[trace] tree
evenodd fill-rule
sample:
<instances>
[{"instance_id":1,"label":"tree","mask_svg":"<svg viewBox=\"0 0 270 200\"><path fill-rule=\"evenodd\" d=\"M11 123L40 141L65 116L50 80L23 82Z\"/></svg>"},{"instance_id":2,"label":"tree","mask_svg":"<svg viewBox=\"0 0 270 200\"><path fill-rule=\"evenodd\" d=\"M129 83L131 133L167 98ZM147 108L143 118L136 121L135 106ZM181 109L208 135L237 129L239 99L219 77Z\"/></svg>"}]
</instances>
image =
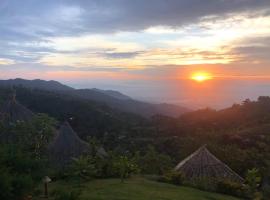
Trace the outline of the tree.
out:
<instances>
[{"instance_id":1,"label":"tree","mask_svg":"<svg viewBox=\"0 0 270 200\"><path fill-rule=\"evenodd\" d=\"M21 199L30 193L34 187L35 183L40 182L41 178L45 173L45 166L43 160L37 160L33 159L31 153L27 152L18 145L9 145L1 145L0 150L0 192L1 190L0 197L1 200L10 199Z\"/></svg>"},{"instance_id":2,"label":"tree","mask_svg":"<svg viewBox=\"0 0 270 200\"><path fill-rule=\"evenodd\" d=\"M121 178L121 182L124 182L124 179L129 177L132 173L138 173L139 169L137 164L136 163L134 159L129 159L128 156L122 155L120 156L116 156L113 160L113 167L115 175L119 176Z\"/></svg>"},{"instance_id":3,"label":"tree","mask_svg":"<svg viewBox=\"0 0 270 200\"><path fill-rule=\"evenodd\" d=\"M143 173L148 174L162 174L168 170L172 167L172 163L171 158L167 155L158 153L152 145L148 146L148 149L145 155L141 157L139 162Z\"/></svg>"},{"instance_id":4,"label":"tree","mask_svg":"<svg viewBox=\"0 0 270 200\"><path fill-rule=\"evenodd\" d=\"M94 162L89 156L81 156L78 158L73 158L73 161L71 165L70 172L73 177L78 178L79 178L80 182L82 181L80 180L86 180L90 178L92 178L96 175L96 171L95 167Z\"/></svg>"}]
</instances>

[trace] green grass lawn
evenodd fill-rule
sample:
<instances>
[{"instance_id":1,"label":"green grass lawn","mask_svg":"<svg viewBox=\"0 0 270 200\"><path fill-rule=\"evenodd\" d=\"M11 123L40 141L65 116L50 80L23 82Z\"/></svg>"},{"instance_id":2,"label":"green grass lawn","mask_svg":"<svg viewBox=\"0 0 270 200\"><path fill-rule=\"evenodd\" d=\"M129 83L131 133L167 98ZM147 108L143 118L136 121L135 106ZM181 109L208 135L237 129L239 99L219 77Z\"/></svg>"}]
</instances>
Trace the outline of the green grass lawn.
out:
<instances>
[{"instance_id":1,"label":"green grass lawn","mask_svg":"<svg viewBox=\"0 0 270 200\"><path fill-rule=\"evenodd\" d=\"M206 192L191 188L188 187L176 186L168 184L151 181L143 178L133 178L128 180L123 183L121 183L119 179L113 179L95 180L85 183L81 186L82 190L81 199L86 200L240 200L234 197L214 193ZM77 186L70 183L63 182L50 183L50 191L55 189L64 188L65 190L69 190L78 188L78 184Z\"/></svg>"}]
</instances>

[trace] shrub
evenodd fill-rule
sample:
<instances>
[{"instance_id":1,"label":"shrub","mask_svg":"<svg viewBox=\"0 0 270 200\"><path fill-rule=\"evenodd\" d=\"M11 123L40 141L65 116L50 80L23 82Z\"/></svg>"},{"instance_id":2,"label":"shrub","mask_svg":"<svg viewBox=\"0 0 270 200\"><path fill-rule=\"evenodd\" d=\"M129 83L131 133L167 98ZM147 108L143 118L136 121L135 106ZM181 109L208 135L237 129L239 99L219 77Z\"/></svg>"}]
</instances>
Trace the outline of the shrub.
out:
<instances>
[{"instance_id":1,"label":"shrub","mask_svg":"<svg viewBox=\"0 0 270 200\"><path fill-rule=\"evenodd\" d=\"M161 177L160 181L173 184L178 185L182 185L184 181L184 176L181 172L173 171L174 170L170 171L165 174Z\"/></svg>"},{"instance_id":2,"label":"shrub","mask_svg":"<svg viewBox=\"0 0 270 200\"><path fill-rule=\"evenodd\" d=\"M12 199L12 182L11 177L8 173L7 170L3 169L0 169L0 199L3 200L7 200Z\"/></svg>"},{"instance_id":3,"label":"shrub","mask_svg":"<svg viewBox=\"0 0 270 200\"><path fill-rule=\"evenodd\" d=\"M270 200L270 185L266 185L268 186L264 186L262 189L263 195L264 198L262 199L269 200Z\"/></svg>"},{"instance_id":4,"label":"shrub","mask_svg":"<svg viewBox=\"0 0 270 200\"><path fill-rule=\"evenodd\" d=\"M231 180L221 180L217 182L217 186L216 188L217 192L218 192L231 195L238 196L244 196L244 189L242 185L242 184L230 181Z\"/></svg>"},{"instance_id":5,"label":"shrub","mask_svg":"<svg viewBox=\"0 0 270 200\"><path fill-rule=\"evenodd\" d=\"M187 184L191 186L202 190L211 191L216 191L217 183L216 179L207 177L201 177L203 178L198 178L191 181L188 181Z\"/></svg>"},{"instance_id":6,"label":"shrub","mask_svg":"<svg viewBox=\"0 0 270 200\"><path fill-rule=\"evenodd\" d=\"M32 177L29 175L15 175L13 178L12 183L12 187L14 196L16 196L19 200L22 197L26 196L31 191L33 187L33 182L34 184Z\"/></svg>"},{"instance_id":7,"label":"shrub","mask_svg":"<svg viewBox=\"0 0 270 200\"><path fill-rule=\"evenodd\" d=\"M254 198L255 200L255 198L258 193L258 187L259 187L261 182L261 178L259 172L259 170L255 168L254 168L250 170L249 169L246 176L246 180L247 186L248 195L250 198Z\"/></svg>"}]
</instances>

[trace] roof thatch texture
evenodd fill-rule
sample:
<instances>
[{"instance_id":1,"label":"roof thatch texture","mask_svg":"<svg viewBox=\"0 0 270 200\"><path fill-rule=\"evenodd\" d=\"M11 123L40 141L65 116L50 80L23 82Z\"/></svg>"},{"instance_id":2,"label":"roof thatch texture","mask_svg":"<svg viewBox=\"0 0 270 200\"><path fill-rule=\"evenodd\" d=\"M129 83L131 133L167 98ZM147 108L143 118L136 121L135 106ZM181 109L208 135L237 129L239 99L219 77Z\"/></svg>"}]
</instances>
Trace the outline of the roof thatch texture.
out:
<instances>
[{"instance_id":1,"label":"roof thatch texture","mask_svg":"<svg viewBox=\"0 0 270 200\"><path fill-rule=\"evenodd\" d=\"M15 95L13 95L13 97L9 100L3 104L0 110L0 119L4 121L7 124L16 123L22 121L28 121L32 119L34 115L32 111L31 111L21 104L16 101Z\"/></svg>"},{"instance_id":2,"label":"roof thatch texture","mask_svg":"<svg viewBox=\"0 0 270 200\"><path fill-rule=\"evenodd\" d=\"M240 182L240 183L244 181L245 180L225 164L218 159L207 149L205 145L204 145L192 154L179 163L175 168L176 171L179 171L183 173L188 180L193 181L204 178L225 179L232 180L230 181L236 182Z\"/></svg>"},{"instance_id":3,"label":"roof thatch texture","mask_svg":"<svg viewBox=\"0 0 270 200\"><path fill-rule=\"evenodd\" d=\"M54 163L61 166L64 165L68 164L72 159L72 158L76 158L83 154L90 152L90 148L89 144L80 139L78 136L71 127L68 122L64 122L61 126L59 131L51 145L49 147L49 151L51 159Z\"/></svg>"}]
</instances>

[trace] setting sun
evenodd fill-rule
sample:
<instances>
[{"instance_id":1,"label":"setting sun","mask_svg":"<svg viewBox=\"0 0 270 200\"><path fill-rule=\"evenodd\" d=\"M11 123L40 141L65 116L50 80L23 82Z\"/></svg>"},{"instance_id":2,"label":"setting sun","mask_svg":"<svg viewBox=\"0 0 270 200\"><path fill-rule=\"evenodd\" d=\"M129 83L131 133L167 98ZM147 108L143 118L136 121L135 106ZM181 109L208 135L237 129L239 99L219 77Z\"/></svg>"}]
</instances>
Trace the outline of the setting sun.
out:
<instances>
[{"instance_id":1,"label":"setting sun","mask_svg":"<svg viewBox=\"0 0 270 200\"><path fill-rule=\"evenodd\" d=\"M191 79L197 81L197 82L201 82L212 79L212 77L209 73L199 72L197 73L192 74Z\"/></svg>"}]
</instances>

